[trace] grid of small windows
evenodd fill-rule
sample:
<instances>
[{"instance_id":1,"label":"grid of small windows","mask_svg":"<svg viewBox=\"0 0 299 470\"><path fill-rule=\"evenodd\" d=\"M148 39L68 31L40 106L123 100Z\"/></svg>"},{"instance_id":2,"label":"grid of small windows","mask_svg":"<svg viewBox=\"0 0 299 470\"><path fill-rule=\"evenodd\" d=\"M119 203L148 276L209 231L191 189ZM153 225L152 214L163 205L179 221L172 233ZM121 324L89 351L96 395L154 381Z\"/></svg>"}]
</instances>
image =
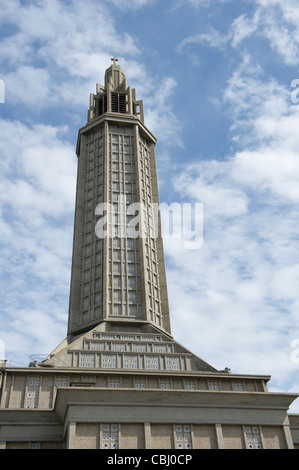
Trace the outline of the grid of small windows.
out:
<instances>
[{"instance_id":1,"label":"grid of small windows","mask_svg":"<svg viewBox=\"0 0 299 470\"><path fill-rule=\"evenodd\" d=\"M111 350L114 351L126 351L127 349L127 344L125 343L111 343Z\"/></svg>"},{"instance_id":2,"label":"grid of small windows","mask_svg":"<svg viewBox=\"0 0 299 470\"><path fill-rule=\"evenodd\" d=\"M55 383L56 387L63 387L68 386L69 383L68 376L57 376L56 379Z\"/></svg>"},{"instance_id":3,"label":"grid of small windows","mask_svg":"<svg viewBox=\"0 0 299 470\"><path fill-rule=\"evenodd\" d=\"M90 375L82 375L81 378L81 382L84 383L91 384L95 384L96 382L96 376Z\"/></svg>"},{"instance_id":4,"label":"grid of small windows","mask_svg":"<svg viewBox=\"0 0 299 470\"><path fill-rule=\"evenodd\" d=\"M122 314L122 308L121 304L114 304L113 307L113 315L116 316L121 316Z\"/></svg>"},{"instance_id":5,"label":"grid of small windows","mask_svg":"<svg viewBox=\"0 0 299 470\"><path fill-rule=\"evenodd\" d=\"M165 345L157 345L153 344L152 347L152 351L156 353L166 353L167 351L167 346Z\"/></svg>"},{"instance_id":6,"label":"grid of small windows","mask_svg":"<svg viewBox=\"0 0 299 470\"><path fill-rule=\"evenodd\" d=\"M137 369L138 367L138 356L136 355L124 355L123 358L123 367L127 369Z\"/></svg>"},{"instance_id":7,"label":"grid of small windows","mask_svg":"<svg viewBox=\"0 0 299 470\"><path fill-rule=\"evenodd\" d=\"M169 356L167 357L166 358L166 369L169 370L180 370L181 368L180 361L180 357L173 356Z\"/></svg>"},{"instance_id":8,"label":"grid of small windows","mask_svg":"<svg viewBox=\"0 0 299 470\"><path fill-rule=\"evenodd\" d=\"M184 380L184 389L187 390L194 390L196 389L196 385L195 380Z\"/></svg>"},{"instance_id":9,"label":"grid of small windows","mask_svg":"<svg viewBox=\"0 0 299 470\"><path fill-rule=\"evenodd\" d=\"M145 352L147 351L147 347L146 344L139 344L133 343L132 346L132 351L137 352Z\"/></svg>"},{"instance_id":10,"label":"grid of small windows","mask_svg":"<svg viewBox=\"0 0 299 470\"><path fill-rule=\"evenodd\" d=\"M27 388L26 405L25 403L26 408L38 408L39 397L40 393L41 380L41 376L35 375L29 375L27 381Z\"/></svg>"},{"instance_id":11,"label":"grid of small windows","mask_svg":"<svg viewBox=\"0 0 299 470\"><path fill-rule=\"evenodd\" d=\"M146 378L134 378L134 388L146 388L147 384Z\"/></svg>"},{"instance_id":12,"label":"grid of small windows","mask_svg":"<svg viewBox=\"0 0 299 470\"><path fill-rule=\"evenodd\" d=\"M104 140L103 129L99 129L96 135L90 135L90 141L87 145L87 152L86 163L87 167L86 174L86 185L84 215L85 217L83 239L82 274L81 307L82 315L82 323L87 323L102 316L102 254L103 247L101 239L97 239L94 230L96 221L95 214L95 209L97 205L103 201L103 182L104 162L103 158L104 152ZM95 276L95 280L92 282L91 270L94 270Z\"/></svg>"},{"instance_id":13,"label":"grid of small windows","mask_svg":"<svg viewBox=\"0 0 299 470\"><path fill-rule=\"evenodd\" d=\"M102 437L101 448L104 449L118 449L119 447L119 425L117 424L103 424L102 427Z\"/></svg>"},{"instance_id":14,"label":"grid of small windows","mask_svg":"<svg viewBox=\"0 0 299 470\"><path fill-rule=\"evenodd\" d=\"M128 215L128 211L129 205L137 200L136 193L136 177L134 148L133 127L109 126L109 136L110 158L109 164L110 200L113 205L113 216L111 222L111 232L114 238L110 240L109 249L109 258L111 261L111 277L109 277L109 286L111 290L110 305L110 315L115 316L140 316L141 308L141 290L139 260L139 244L137 239L131 238L127 231L128 225L133 217L133 215Z\"/></svg>"},{"instance_id":15,"label":"grid of small windows","mask_svg":"<svg viewBox=\"0 0 299 470\"><path fill-rule=\"evenodd\" d=\"M101 351L101 350L105 350L105 343L103 342L95 341L91 341L87 344L87 348L88 346L90 350Z\"/></svg>"},{"instance_id":16,"label":"grid of small windows","mask_svg":"<svg viewBox=\"0 0 299 470\"><path fill-rule=\"evenodd\" d=\"M191 425L183 424L184 425L178 424L180 425L174 425L174 432L175 448L178 449L192 449L192 440L191 429Z\"/></svg>"},{"instance_id":17,"label":"grid of small windows","mask_svg":"<svg viewBox=\"0 0 299 470\"><path fill-rule=\"evenodd\" d=\"M217 380L209 380L208 383L208 389L210 390L219 391L220 389L220 382Z\"/></svg>"},{"instance_id":18,"label":"grid of small windows","mask_svg":"<svg viewBox=\"0 0 299 470\"><path fill-rule=\"evenodd\" d=\"M142 195L142 201L144 206L145 230L145 238L146 260L147 275L149 302L149 308L151 320L156 322L160 326L162 323L161 300L159 284L159 275L156 238L157 238L157 214L155 214L153 201L150 162L150 151L146 140L140 137L139 144L140 176Z\"/></svg>"},{"instance_id":19,"label":"grid of small windows","mask_svg":"<svg viewBox=\"0 0 299 470\"><path fill-rule=\"evenodd\" d=\"M159 388L162 389L170 389L172 388L171 379L160 379L159 382Z\"/></svg>"},{"instance_id":20,"label":"grid of small windows","mask_svg":"<svg viewBox=\"0 0 299 470\"><path fill-rule=\"evenodd\" d=\"M80 356L80 367L95 367L95 354L89 353L81 353Z\"/></svg>"},{"instance_id":21,"label":"grid of small windows","mask_svg":"<svg viewBox=\"0 0 299 470\"><path fill-rule=\"evenodd\" d=\"M262 442L261 437L260 430L259 426L244 426L244 432L245 436L246 446L249 449L262 449Z\"/></svg>"},{"instance_id":22,"label":"grid of small windows","mask_svg":"<svg viewBox=\"0 0 299 470\"><path fill-rule=\"evenodd\" d=\"M111 388L120 388L121 386L121 378L119 377L109 377L108 380L108 387Z\"/></svg>"},{"instance_id":23,"label":"grid of small windows","mask_svg":"<svg viewBox=\"0 0 299 470\"><path fill-rule=\"evenodd\" d=\"M144 358L144 363L145 369L159 369L160 367L159 360L159 356L151 355L146 355Z\"/></svg>"},{"instance_id":24,"label":"grid of small windows","mask_svg":"<svg viewBox=\"0 0 299 470\"><path fill-rule=\"evenodd\" d=\"M232 390L235 391L244 391L244 383L241 381L233 381L232 384Z\"/></svg>"},{"instance_id":25,"label":"grid of small windows","mask_svg":"<svg viewBox=\"0 0 299 470\"><path fill-rule=\"evenodd\" d=\"M116 368L117 366L117 356L113 354L102 354L102 367L105 368Z\"/></svg>"},{"instance_id":26,"label":"grid of small windows","mask_svg":"<svg viewBox=\"0 0 299 470\"><path fill-rule=\"evenodd\" d=\"M135 305L129 305L129 310L128 308L129 316L131 316L136 317L137 315L137 306Z\"/></svg>"},{"instance_id":27,"label":"grid of small windows","mask_svg":"<svg viewBox=\"0 0 299 470\"><path fill-rule=\"evenodd\" d=\"M94 367L113 368L120 367L136 369L156 369L176 371L185 370L188 365L185 360L184 356L176 352L173 344L161 344L161 338L148 336L116 334L117 335L101 334L93 334L93 339L85 339L83 342L83 349L81 353L73 351L73 364L82 367ZM217 389L218 382L209 381L210 389ZM169 354L171 350L173 354Z\"/></svg>"}]
</instances>

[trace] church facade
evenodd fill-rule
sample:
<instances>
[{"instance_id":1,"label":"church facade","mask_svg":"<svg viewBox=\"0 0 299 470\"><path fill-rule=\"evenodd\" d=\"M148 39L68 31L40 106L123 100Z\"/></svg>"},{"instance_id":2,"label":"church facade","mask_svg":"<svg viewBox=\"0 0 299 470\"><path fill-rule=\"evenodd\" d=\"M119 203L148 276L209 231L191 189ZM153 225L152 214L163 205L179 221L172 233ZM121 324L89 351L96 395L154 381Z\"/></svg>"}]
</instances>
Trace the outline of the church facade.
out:
<instances>
[{"instance_id":1,"label":"church facade","mask_svg":"<svg viewBox=\"0 0 299 470\"><path fill-rule=\"evenodd\" d=\"M67 337L41 362L34 362L27 368L6 367L6 361L0 361L0 449L276 449L291 449L299 447L299 416L288 414L288 409L298 394L274 393L268 391L269 376L235 374L228 370L218 370L177 342L172 335L169 310L155 158L156 139L144 123L143 101L137 100L135 90L128 86L125 74L114 57L113 63L105 72L105 86L97 84L95 94L91 94L87 123L79 130L77 146L78 166L71 283Z\"/></svg>"}]
</instances>

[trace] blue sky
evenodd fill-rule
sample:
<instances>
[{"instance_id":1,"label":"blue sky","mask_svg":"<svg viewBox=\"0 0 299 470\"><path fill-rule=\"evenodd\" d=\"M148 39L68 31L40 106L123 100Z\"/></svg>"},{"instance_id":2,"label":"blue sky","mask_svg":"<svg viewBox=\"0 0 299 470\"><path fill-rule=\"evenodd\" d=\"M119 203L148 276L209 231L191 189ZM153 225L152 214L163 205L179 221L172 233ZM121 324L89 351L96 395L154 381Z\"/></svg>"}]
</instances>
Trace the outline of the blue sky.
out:
<instances>
[{"instance_id":1,"label":"blue sky","mask_svg":"<svg viewBox=\"0 0 299 470\"><path fill-rule=\"evenodd\" d=\"M2 297L0 341L4 344L6 357L11 365L28 365L30 355L50 353L66 334L71 260L76 174L75 148L78 128L85 126L90 93L95 91L96 82L103 83L104 72L115 54L126 73L129 84L137 90L137 99L144 99L146 124L158 139L156 153L161 202L202 202L204 210L204 235L202 248L187 251L182 240L164 240L173 335L178 341L218 369L229 367L234 373L271 374L270 390L299 393L299 245L298 235L299 171L299 80L299 8L297 0L96 0L26 0L0 0L1 14L0 122L1 190L0 233L1 266L0 275ZM291 410L299 411L298 399Z\"/></svg>"}]
</instances>

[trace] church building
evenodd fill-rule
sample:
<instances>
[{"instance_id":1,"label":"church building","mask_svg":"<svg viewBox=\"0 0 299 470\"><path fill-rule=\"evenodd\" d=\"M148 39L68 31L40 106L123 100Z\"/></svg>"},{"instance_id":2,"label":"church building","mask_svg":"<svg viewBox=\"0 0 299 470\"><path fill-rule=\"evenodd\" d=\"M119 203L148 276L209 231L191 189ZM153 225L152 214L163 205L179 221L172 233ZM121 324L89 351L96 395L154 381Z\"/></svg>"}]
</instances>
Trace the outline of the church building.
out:
<instances>
[{"instance_id":1,"label":"church building","mask_svg":"<svg viewBox=\"0 0 299 470\"><path fill-rule=\"evenodd\" d=\"M124 72L113 57L113 64L105 71L105 86L97 84L95 93L91 94L87 122L78 132L77 151L78 165L69 312L66 338L41 362L33 362L27 367L8 367L3 357L0 363L0 449L290 449L299 448L299 415L288 414L289 407L298 395L287 393L273 393L268 390L269 375L236 374L228 369L218 370L177 342L172 334L167 289L155 154L156 139L144 122L143 102L137 99L135 90L129 86Z\"/></svg>"}]
</instances>

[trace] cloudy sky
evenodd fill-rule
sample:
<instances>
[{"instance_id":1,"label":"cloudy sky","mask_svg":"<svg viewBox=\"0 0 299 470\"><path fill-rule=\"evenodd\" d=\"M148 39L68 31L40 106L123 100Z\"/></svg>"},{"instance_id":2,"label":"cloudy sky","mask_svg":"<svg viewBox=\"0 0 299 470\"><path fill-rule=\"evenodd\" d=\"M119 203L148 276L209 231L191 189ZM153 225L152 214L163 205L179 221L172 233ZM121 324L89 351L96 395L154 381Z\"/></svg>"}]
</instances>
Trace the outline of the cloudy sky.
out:
<instances>
[{"instance_id":1,"label":"cloudy sky","mask_svg":"<svg viewBox=\"0 0 299 470\"><path fill-rule=\"evenodd\" d=\"M75 149L78 129L85 125L90 93L95 91L95 83L103 83L104 72L115 54L126 73L129 84L137 89L137 99L144 99L146 124L158 139L156 150L161 203L195 202L203 204L203 245L198 249L187 249L182 239L165 239L165 250L173 335L182 344L218 369L229 367L234 373L271 374L270 391L299 392L299 239L298 235L299 185L299 6L296 0L0 0L0 59L1 202L0 208L1 258L0 277L2 297L0 312L0 344L10 365L28 365L30 355L50 353L66 336L71 261L76 175ZM299 399L290 411L299 412Z\"/></svg>"}]
</instances>

